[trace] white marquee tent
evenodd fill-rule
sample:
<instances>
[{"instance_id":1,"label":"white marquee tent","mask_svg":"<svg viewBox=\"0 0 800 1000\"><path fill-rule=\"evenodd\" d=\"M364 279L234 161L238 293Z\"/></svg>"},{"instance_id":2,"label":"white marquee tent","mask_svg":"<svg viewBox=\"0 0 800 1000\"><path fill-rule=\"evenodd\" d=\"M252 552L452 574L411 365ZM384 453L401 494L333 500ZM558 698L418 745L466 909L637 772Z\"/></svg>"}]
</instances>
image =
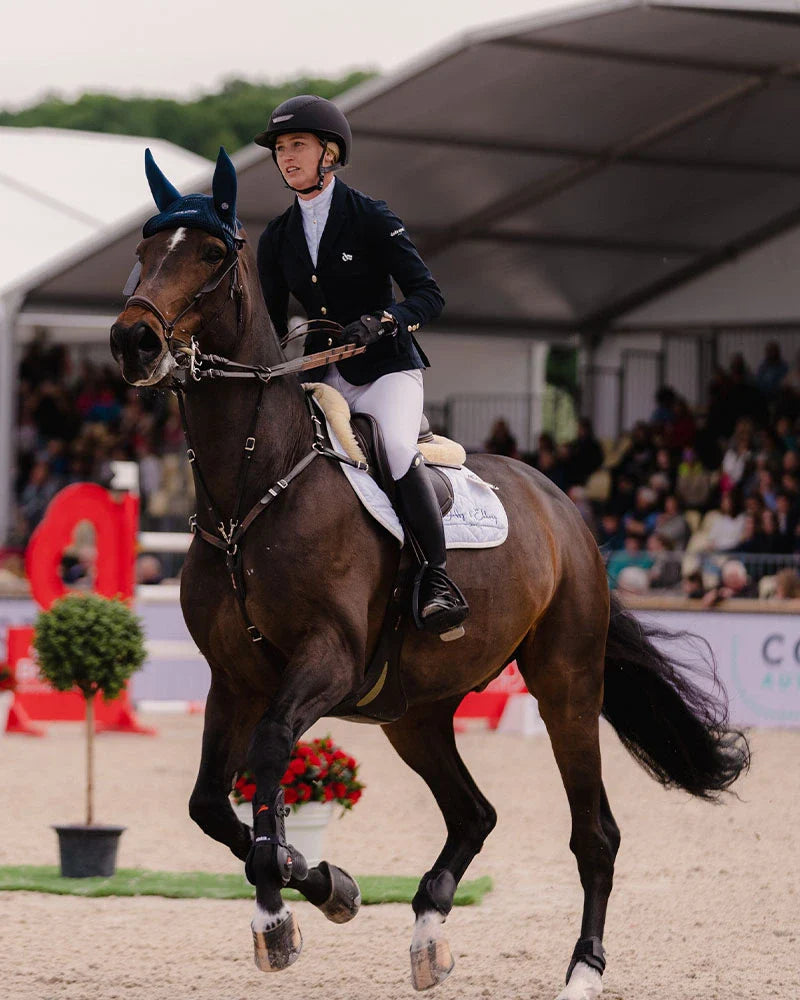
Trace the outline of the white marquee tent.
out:
<instances>
[{"instance_id":1,"label":"white marquee tent","mask_svg":"<svg viewBox=\"0 0 800 1000\"><path fill-rule=\"evenodd\" d=\"M137 223L150 198L142 167L142 146L149 143L162 163L181 184L205 183L208 172L208 161L165 141L42 128L0 128L0 148L4 152L0 173L0 399L0 501L0 543L5 536L8 515L13 462L11 439L15 393L15 344L20 308L41 280L61 269L65 263L93 252L109 230ZM61 322L69 326L69 316L63 316ZM36 317L30 314L28 324L35 323Z\"/></svg>"}]
</instances>

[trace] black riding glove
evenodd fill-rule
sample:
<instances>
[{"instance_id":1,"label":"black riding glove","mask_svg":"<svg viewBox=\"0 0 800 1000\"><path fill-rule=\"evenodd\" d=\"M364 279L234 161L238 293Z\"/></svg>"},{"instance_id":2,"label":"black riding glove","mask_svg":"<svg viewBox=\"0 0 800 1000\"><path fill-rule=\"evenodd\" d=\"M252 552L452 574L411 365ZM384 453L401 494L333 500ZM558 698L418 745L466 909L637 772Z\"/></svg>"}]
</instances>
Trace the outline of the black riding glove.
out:
<instances>
[{"instance_id":1,"label":"black riding glove","mask_svg":"<svg viewBox=\"0 0 800 1000\"><path fill-rule=\"evenodd\" d=\"M397 331L397 320L388 313L376 314L364 315L358 320L347 325L344 329L341 336L342 342L346 344L353 344L359 346L368 346L378 341L381 337L395 335Z\"/></svg>"}]
</instances>

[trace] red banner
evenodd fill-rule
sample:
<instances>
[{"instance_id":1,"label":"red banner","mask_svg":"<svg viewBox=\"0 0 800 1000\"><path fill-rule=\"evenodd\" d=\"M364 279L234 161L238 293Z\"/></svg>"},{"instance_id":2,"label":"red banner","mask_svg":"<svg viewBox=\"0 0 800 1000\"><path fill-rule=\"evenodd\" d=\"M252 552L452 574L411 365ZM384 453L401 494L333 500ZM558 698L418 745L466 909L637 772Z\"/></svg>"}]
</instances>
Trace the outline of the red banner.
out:
<instances>
[{"instance_id":1,"label":"red banner","mask_svg":"<svg viewBox=\"0 0 800 1000\"><path fill-rule=\"evenodd\" d=\"M15 702L22 706L28 719L40 721L75 721L84 719L86 714L84 698L78 690L63 693L55 691L40 675L33 646L34 629L28 626L18 627L9 627L7 631L8 663L15 674L16 682ZM113 724L120 715L119 699L108 703L98 696L95 700L96 717L99 723Z\"/></svg>"}]
</instances>

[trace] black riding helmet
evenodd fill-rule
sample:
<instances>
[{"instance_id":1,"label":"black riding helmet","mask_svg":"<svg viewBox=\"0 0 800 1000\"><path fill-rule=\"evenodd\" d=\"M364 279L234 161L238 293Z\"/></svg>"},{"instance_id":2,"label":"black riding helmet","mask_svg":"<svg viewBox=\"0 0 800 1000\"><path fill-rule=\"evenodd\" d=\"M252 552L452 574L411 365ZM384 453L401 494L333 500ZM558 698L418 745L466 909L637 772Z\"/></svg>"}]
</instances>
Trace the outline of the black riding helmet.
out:
<instances>
[{"instance_id":1,"label":"black riding helmet","mask_svg":"<svg viewBox=\"0 0 800 1000\"><path fill-rule=\"evenodd\" d=\"M346 165L349 159L352 143L351 129L344 114L332 102L314 95L300 95L283 102L271 114L267 129L256 136L254 142L271 150L275 161L275 142L280 135L301 132L312 133L323 143L323 150L320 159L318 184L299 193L308 193L322 187L325 172ZM336 142L341 153L336 167L323 168L324 155L329 141Z\"/></svg>"}]
</instances>

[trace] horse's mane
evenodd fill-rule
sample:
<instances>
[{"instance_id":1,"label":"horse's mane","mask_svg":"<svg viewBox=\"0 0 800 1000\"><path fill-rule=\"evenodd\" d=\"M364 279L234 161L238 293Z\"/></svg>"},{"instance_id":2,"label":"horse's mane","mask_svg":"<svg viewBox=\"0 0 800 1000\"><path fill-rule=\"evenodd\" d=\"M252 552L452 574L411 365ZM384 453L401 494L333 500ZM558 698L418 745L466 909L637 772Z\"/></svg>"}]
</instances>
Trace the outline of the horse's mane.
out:
<instances>
[{"instance_id":1,"label":"horse's mane","mask_svg":"<svg viewBox=\"0 0 800 1000\"><path fill-rule=\"evenodd\" d=\"M288 360L281 345L268 311L263 296L255 258L245 231L241 228L240 233L245 240L240 256L240 276L245 298L244 306L246 310L245 320L251 330L267 347L267 363L273 365Z\"/></svg>"}]
</instances>

